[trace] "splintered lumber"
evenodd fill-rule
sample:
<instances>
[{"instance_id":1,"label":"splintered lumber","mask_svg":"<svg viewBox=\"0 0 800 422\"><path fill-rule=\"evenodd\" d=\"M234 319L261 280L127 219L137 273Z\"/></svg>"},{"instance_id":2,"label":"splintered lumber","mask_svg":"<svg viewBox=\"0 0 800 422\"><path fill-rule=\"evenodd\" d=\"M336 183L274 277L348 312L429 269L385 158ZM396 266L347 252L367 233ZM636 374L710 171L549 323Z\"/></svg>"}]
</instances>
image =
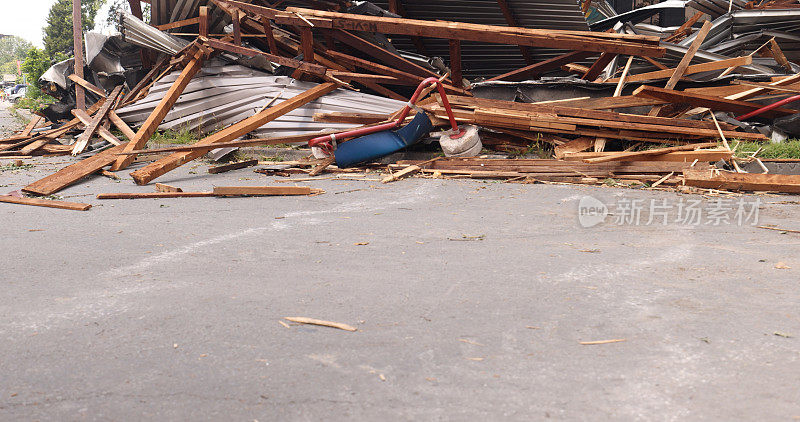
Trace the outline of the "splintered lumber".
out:
<instances>
[{"instance_id":1,"label":"splintered lumber","mask_svg":"<svg viewBox=\"0 0 800 422\"><path fill-rule=\"evenodd\" d=\"M586 150L592 147L594 143L594 139L589 137L581 137L570 141L562 145L557 145L554 149L555 158L560 159L564 158L568 154L581 152Z\"/></svg>"},{"instance_id":2,"label":"splintered lumber","mask_svg":"<svg viewBox=\"0 0 800 422\"><path fill-rule=\"evenodd\" d=\"M703 107L717 111L726 111L743 114L748 113L763 108L763 105L718 97L683 91L678 91L648 86L641 86L634 91L632 95L659 99L673 103L688 104L697 107ZM775 108L762 114L766 117L777 117L789 115L796 113L797 111L784 108Z\"/></svg>"},{"instance_id":3,"label":"splintered lumber","mask_svg":"<svg viewBox=\"0 0 800 422\"><path fill-rule=\"evenodd\" d=\"M144 146L161 123L169 111L178 99L194 75L200 70L203 60L202 52L198 51L192 58L158 104L127 145L126 151L130 151L140 149ZM135 156L121 156L116 158L111 170L116 171L126 168L135 158Z\"/></svg>"},{"instance_id":4,"label":"splintered lumber","mask_svg":"<svg viewBox=\"0 0 800 422\"><path fill-rule=\"evenodd\" d=\"M213 197L218 196L212 192L148 192L144 193L103 193L97 195L97 199L141 199L164 198L202 197Z\"/></svg>"},{"instance_id":5,"label":"splintered lumber","mask_svg":"<svg viewBox=\"0 0 800 422\"><path fill-rule=\"evenodd\" d=\"M107 141L115 145L120 145L122 142L107 129L100 125L97 129L97 134ZM80 109L74 109L70 111L77 118L85 125L90 125L92 121L92 117L90 116L84 111Z\"/></svg>"},{"instance_id":6,"label":"splintered lumber","mask_svg":"<svg viewBox=\"0 0 800 422\"><path fill-rule=\"evenodd\" d=\"M589 158L582 160L586 163L599 163L615 161L620 161L624 159L637 158L646 159L652 156L657 156L672 152L683 151L690 151L696 149L710 147L716 147L717 143L697 143L699 144L694 144L656 149L637 151L622 152L593 158Z\"/></svg>"},{"instance_id":7,"label":"splintered lumber","mask_svg":"<svg viewBox=\"0 0 800 422\"><path fill-rule=\"evenodd\" d=\"M156 183L155 188L157 192L182 192L184 191L180 188L165 184L160 183Z\"/></svg>"},{"instance_id":8,"label":"splintered lumber","mask_svg":"<svg viewBox=\"0 0 800 422\"><path fill-rule=\"evenodd\" d=\"M724 171L712 170L714 171L706 170L685 169L683 172L686 186L690 186L711 189L719 189L731 191L761 191L791 193L800 193L800 175L757 174L755 173L733 173Z\"/></svg>"},{"instance_id":9,"label":"splintered lumber","mask_svg":"<svg viewBox=\"0 0 800 422\"><path fill-rule=\"evenodd\" d=\"M316 28L339 29L343 30L449 39L522 46L551 48L555 46L565 49L581 51L590 51L662 57L665 51L654 42L658 37L637 36L618 34L534 29L440 21L430 21L411 19L369 16L290 7L282 11L231 0L218 0L246 11L264 16L273 20L278 24L282 24L307 27L310 21Z\"/></svg>"},{"instance_id":10,"label":"splintered lumber","mask_svg":"<svg viewBox=\"0 0 800 422\"><path fill-rule=\"evenodd\" d=\"M320 191L307 186L218 186L213 189L214 195L221 196L273 196L296 195L309 195Z\"/></svg>"},{"instance_id":11,"label":"splintered lumber","mask_svg":"<svg viewBox=\"0 0 800 422\"><path fill-rule=\"evenodd\" d=\"M123 151L127 143L121 145L112 147L79 162L75 163L60 170L23 188L22 190L29 193L44 196L51 195L89 175L94 173L113 162L117 157L116 153Z\"/></svg>"},{"instance_id":12,"label":"splintered lumber","mask_svg":"<svg viewBox=\"0 0 800 422\"><path fill-rule=\"evenodd\" d=\"M221 173L229 171L234 170L240 169L252 166L258 165L258 159L252 159L223 165L209 168L207 173L214 174Z\"/></svg>"},{"instance_id":13,"label":"splintered lumber","mask_svg":"<svg viewBox=\"0 0 800 422\"><path fill-rule=\"evenodd\" d=\"M15 204L37 206L72 210L85 211L93 207L89 204L42 199L36 198L17 197L10 195L0 195L0 202L11 203Z\"/></svg>"},{"instance_id":14,"label":"splintered lumber","mask_svg":"<svg viewBox=\"0 0 800 422\"><path fill-rule=\"evenodd\" d=\"M286 320L297 323L325 326L339 329L353 332L358 330L356 328L351 326L343 323L328 321L305 317L284 317Z\"/></svg>"},{"instance_id":15,"label":"splintered lumber","mask_svg":"<svg viewBox=\"0 0 800 422\"><path fill-rule=\"evenodd\" d=\"M711 62L692 65L687 67L683 75L687 75L710 71L725 69L731 67L735 67L748 65L752 63L752 56L745 56ZM626 83L639 82L651 80L667 78L674 74L675 69L662 70L631 75L626 78ZM619 78L608 79L607 83L618 82Z\"/></svg>"},{"instance_id":16,"label":"splintered lumber","mask_svg":"<svg viewBox=\"0 0 800 422\"><path fill-rule=\"evenodd\" d=\"M211 145L234 140L293 110L319 98L335 90L338 85L334 83L324 83L295 96L215 133L199 141L193 145ZM176 168L205 154L204 150L198 151L180 152L172 154L131 173L134 180L137 184L142 185Z\"/></svg>"},{"instance_id":17,"label":"splintered lumber","mask_svg":"<svg viewBox=\"0 0 800 422\"><path fill-rule=\"evenodd\" d=\"M123 85L118 85L112 92L101 107L86 126L85 130L77 139L72 150L72 155L74 156L79 154L84 151L90 140L100 126L100 125L113 105L116 98L122 90ZM111 143L119 144L119 141Z\"/></svg>"}]
</instances>

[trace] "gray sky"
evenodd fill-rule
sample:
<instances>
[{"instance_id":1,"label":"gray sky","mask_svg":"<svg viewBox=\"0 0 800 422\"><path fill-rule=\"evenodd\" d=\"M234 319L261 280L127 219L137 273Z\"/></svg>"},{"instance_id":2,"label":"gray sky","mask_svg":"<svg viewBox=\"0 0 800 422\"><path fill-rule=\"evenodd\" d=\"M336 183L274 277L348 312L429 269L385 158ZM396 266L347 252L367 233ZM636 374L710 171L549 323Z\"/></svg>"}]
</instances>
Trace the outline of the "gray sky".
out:
<instances>
[{"instance_id":1,"label":"gray sky","mask_svg":"<svg viewBox=\"0 0 800 422\"><path fill-rule=\"evenodd\" d=\"M0 34L15 35L24 38L40 48L43 47L42 38L42 30L46 23L46 18L50 8L54 4L56 0L2 0L0 3ZM96 24L107 15L108 8L105 6L97 13ZM99 24L95 27L99 29Z\"/></svg>"}]
</instances>

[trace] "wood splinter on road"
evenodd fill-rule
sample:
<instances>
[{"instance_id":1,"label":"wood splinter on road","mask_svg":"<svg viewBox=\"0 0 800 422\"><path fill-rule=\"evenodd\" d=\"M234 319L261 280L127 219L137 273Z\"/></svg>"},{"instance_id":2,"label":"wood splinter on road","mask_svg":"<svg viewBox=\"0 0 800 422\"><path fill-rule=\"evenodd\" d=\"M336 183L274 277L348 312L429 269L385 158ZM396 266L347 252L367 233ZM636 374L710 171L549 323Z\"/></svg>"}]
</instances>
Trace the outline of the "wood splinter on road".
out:
<instances>
[{"instance_id":1,"label":"wood splinter on road","mask_svg":"<svg viewBox=\"0 0 800 422\"><path fill-rule=\"evenodd\" d=\"M592 341L580 342L581 345L594 345L605 344L621 342L625 342L627 340L625 339L612 339L610 340L604 340Z\"/></svg>"},{"instance_id":2,"label":"wood splinter on road","mask_svg":"<svg viewBox=\"0 0 800 422\"><path fill-rule=\"evenodd\" d=\"M357 331L357 328L351 326L346 324L304 317L285 317L283 318L289 321L303 324L307 324L325 326L339 329L349 331Z\"/></svg>"}]
</instances>

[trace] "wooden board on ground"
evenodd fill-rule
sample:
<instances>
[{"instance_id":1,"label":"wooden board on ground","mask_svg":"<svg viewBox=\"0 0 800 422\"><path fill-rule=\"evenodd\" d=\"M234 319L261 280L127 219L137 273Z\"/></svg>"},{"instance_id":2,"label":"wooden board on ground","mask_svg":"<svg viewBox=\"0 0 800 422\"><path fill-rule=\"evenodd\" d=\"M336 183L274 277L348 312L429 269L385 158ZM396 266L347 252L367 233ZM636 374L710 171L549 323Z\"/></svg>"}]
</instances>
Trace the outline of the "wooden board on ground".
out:
<instances>
[{"instance_id":1,"label":"wooden board on ground","mask_svg":"<svg viewBox=\"0 0 800 422\"><path fill-rule=\"evenodd\" d=\"M234 170L240 169L252 166L258 165L258 159L253 159L249 160L232 163L227 164L209 168L207 173L214 174L221 173L229 171Z\"/></svg>"},{"instance_id":2,"label":"wooden board on ground","mask_svg":"<svg viewBox=\"0 0 800 422\"><path fill-rule=\"evenodd\" d=\"M50 200L35 198L17 197L10 195L0 195L0 202L16 204L55 208L72 210L85 211L91 208L90 204Z\"/></svg>"},{"instance_id":3,"label":"wooden board on ground","mask_svg":"<svg viewBox=\"0 0 800 422\"><path fill-rule=\"evenodd\" d=\"M220 196L271 196L294 195L310 195L319 191L307 186L218 186L213 189L213 194Z\"/></svg>"},{"instance_id":4,"label":"wooden board on ground","mask_svg":"<svg viewBox=\"0 0 800 422\"><path fill-rule=\"evenodd\" d=\"M64 168L55 173L30 184L21 190L30 193L44 196L53 194L85 177L94 173L113 162L117 157L116 153L123 151L127 142L121 145L115 146Z\"/></svg>"}]
</instances>

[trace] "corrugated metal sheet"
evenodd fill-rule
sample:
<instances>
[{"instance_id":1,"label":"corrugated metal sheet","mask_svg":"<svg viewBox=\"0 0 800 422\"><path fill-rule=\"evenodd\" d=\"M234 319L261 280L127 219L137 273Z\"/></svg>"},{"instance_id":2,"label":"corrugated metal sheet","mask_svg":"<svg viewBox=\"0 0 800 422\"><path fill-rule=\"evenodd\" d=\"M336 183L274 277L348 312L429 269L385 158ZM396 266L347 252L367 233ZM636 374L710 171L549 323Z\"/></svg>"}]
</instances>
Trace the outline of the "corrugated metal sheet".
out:
<instances>
[{"instance_id":1,"label":"corrugated metal sheet","mask_svg":"<svg viewBox=\"0 0 800 422\"><path fill-rule=\"evenodd\" d=\"M442 20L506 26L506 21L496 0L403 0L407 18L430 20ZM547 29L574 30L589 31L588 26L576 0L507 0L511 11L520 27ZM494 76L526 65L518 47L484 43L462 42L462 62L464 76L469 78ZM433 39L423 39L427 55L443 57L449 63L449 46L447 40ZM564 52L551 49L531 49L534 61L545 60ZM417 51L408 37L392 36L392 42L400 50ZM373 2L384 9L389 9L388 0L380 0Z\"/></svg>"},{"instance_id":2,"label":"corrugated metal sheet","mask_svg":"<svg viewBox=\"0 0 800 422\"><path fill-rule=\"evenodd\" d=\"M208 134L258 113L265 106L277 104L313 87L314 83L297 81L288 77L279 77L238 65L227 65L215 60L206 65L189 84L160 125L158 129L186 129ZM392 113L400 109L406 103L376 96L340 89L274 120L254 132L254 136L287 136L331 129L338 130L353 128L358 125L313 122L314 113L341 112ZM160 79L150 90L146 97L135 103L117 110L117 114L130 125L138 126L144 122L180 73L174 72Z\"/></svg>"}]
</instances>

